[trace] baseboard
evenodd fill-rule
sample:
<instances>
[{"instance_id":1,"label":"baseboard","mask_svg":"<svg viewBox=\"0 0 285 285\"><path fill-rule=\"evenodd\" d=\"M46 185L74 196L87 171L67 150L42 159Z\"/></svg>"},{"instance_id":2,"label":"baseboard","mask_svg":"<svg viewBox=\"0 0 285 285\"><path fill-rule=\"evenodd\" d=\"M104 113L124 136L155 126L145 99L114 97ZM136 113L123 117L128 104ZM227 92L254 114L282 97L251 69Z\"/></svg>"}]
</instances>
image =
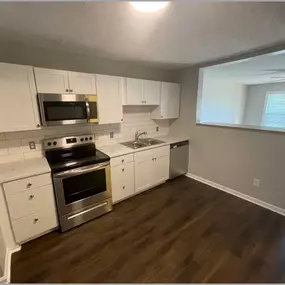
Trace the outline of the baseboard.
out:
<instances>
[{"instance_id":1,"label":"baseboard","mask_svg":"<svg viewBox=\"0 0 285 285\"><path fill-rule=\"evenodd\" d=\"M21 250L21 246L18 247L14 249L10 249L8 248L6 249L5 262L4 275L0 280L1 283L10 283L11 275L11 260L12 254Z\"/></svg>"},{"instance_id":2,"label":"baseboard","mask_svg":"<svg viewBox=\"0 0 285 285\"><path fill-rule=\"evenodd\" d=\"M203 178L195 175L188 172L185 176L191 178L200 182L208 185L220 190L228 193L245 200L255 204L272 211L281 215L285 216L285 209L283 209L274 205L268 203L258 199L242 193L238 191L232 189L219 184Z\"/></svg>"}]
</instances>

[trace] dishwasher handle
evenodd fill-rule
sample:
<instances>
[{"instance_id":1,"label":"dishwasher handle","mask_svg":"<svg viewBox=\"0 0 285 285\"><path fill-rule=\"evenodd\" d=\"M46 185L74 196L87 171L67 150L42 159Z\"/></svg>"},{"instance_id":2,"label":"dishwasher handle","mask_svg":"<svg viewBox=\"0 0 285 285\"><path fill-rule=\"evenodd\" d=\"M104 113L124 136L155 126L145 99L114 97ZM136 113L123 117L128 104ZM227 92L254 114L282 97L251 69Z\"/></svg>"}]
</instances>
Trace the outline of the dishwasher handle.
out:
<instances>
[{"instance_id":1,"label":"dishwasher handle","mask_svg":"<svg viewBox=\"0 0 285 285\"><path fill-rule=\"evenodd\" d=\"M175 149L175 148L184 146L189 145L189 141L187 140L185 141L183 141L171 144L170 147L171 149Z\"/></svg>"}]
</instances>

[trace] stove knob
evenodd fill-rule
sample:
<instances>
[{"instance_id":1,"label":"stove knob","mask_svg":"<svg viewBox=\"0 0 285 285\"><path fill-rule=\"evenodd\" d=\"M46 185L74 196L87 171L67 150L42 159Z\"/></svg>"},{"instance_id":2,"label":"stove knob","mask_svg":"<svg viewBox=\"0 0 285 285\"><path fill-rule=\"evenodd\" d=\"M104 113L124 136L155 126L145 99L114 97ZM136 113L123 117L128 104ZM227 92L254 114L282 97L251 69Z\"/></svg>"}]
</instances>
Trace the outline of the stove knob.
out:
<instances>
[{"instance_id":1,"label":"stove knob","mask_svg":"<svg viewBox=\"0 0 285 285\"><path fill-rule=\"evenodd\" d=\"M53 145L56 146L57 144L56 140L55 142L54 140Z\"/></svg>"},{"instance_id":2,"label":"stove knob","mask_svg":"<svg viewBox=\"0 0 285 285\"><path fill-rule=\"evenodd\" d=\"M80 141L83 142L84 140L84 138L81 138Z\"/></svg>"},{"instance_id":3,"label":"stove knob","mask_svg":"<svg viewBox=\"0 0 285 285\"><path fill-rule=\"evenodd\" d=\"M92 140L92 137L89 137L90 140Z\"/></svg>"},{"instance_id":4,"label":"stove knob","mask_svg":"<svg viewBox=\"0 0 285 285\"><path fill-rule=\"evenodd\" d=\"M86 137L85 140L86 141L89 139Z\"/></svg>"},{"instance_id":5,"label":"stove knob","mask_svg":"<svg viewBox=\"0 0 285 285\"><path fill-rule=\"evenodd\" d=\"M47 144L48 146L52 146L50 145L53 143L49 142Z\"/></svg>"}]
</instances>

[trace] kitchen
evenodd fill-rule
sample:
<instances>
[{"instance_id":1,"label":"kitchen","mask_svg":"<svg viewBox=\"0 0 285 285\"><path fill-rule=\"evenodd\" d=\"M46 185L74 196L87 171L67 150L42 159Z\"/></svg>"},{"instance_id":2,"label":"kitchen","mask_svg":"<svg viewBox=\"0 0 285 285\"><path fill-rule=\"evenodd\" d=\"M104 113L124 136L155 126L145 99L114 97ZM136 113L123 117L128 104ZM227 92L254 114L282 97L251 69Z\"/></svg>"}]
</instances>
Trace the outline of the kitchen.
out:
<instances>
[{"instance_id":1,"label":"kitchen","mask_svg":"<svg viewBox=\"0 0 285 285\"><path fill-rule=\"evenodd\" d=\"M184 1L136 2L85 2L75 3L0 3L0 283L127 283L206 283L277 282L284 281L283 265L285 261L282 246L285 232L284 175L284 136L276 129L270 130L255 126L242 125L244 108L251 116L256 95L262 93L263 103L268 90L273 91L271 104L283 97L282 84L267 83L284 78L283 58L284 46L274 45L284 39L284 17L285 7L283 3L190 3ZM267 80L266 86L244 86L257 82L261 84Z\"/></svg>"},{"instance_id":2,"label":"kitchen","mask_svg":"<svg viewBox=\"0 0 285 285\"><path fill-rule=\"evenodd\" d=\"M1 200L2 218L11 238L10 243L14 247L13 251L20 249L20 245L54 230L65 231L111 211L114 204L122 201L167 181L170 173L170 145L177 147L177 143L184 141L184 165L177 168L172 164L171 176L183 175L187 172L188 156L188 137L169 137L169 121L179 117L180 94L180 85L176 83L155 81L41 68L4 63L0 63L2 92L1 117L2 152L0 169L1 177ZM15 118L14 113L21 114L21 119ZM12 104L14 109L13 113L8 109Z\"/></svg>"}]
</instances>

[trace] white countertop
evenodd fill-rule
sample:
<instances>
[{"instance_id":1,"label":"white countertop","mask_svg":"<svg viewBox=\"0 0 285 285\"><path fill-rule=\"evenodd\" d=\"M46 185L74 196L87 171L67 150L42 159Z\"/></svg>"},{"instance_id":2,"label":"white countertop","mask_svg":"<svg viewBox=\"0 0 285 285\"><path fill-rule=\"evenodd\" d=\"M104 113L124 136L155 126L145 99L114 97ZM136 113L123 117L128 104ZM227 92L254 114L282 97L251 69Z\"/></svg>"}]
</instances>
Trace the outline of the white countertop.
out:
<instances>
[{"instance_id":1,"label":"white countertop","mask_svg":"<svg viewBox=\"0 0 285 285\"><path fill-rule=\"evenodd\" d=\"M26 160L7 163L0 164L0 183L2 183L27 177L41 174L51 172L49 165L45 157L41 157L43 158L38 158ZM167 136L152 137L166 142L161 144L142 148L138 149L133 149L120 144L96 147L101 151L108 155L111 158L119 156L133 153L150 149L155 148L190 139L186 137L180 136L165 135Z\"/></svg>"},{"instance_id":2,"label":"white countertop","mask_svg":"<svg viewBox=\"0 0 285 285\"><path fill-rule=\"evenodd\" d=\"M165 142L164 143L157 145L150 146L137 149L133 149L120 144L116 144L112 145L104 146L97 147L97 149L103 152L109 156L111 158L113 158L119 156L133 153L150 149L160 147L166 145L170 145L170 144L182 141L189 140L189 137L177 136L165 135L167 136L154 137L152 138L160 140Z\"/></svg>"},{"instance_id":3,"label":"white countertop","mask_svg":"<svg viewBox=\"0 0 285 285\"><path fill-rule=\"evenodd\" d=\"M50 172L51 171L48 163L45 157L41 157L43 158L37 158L26 160L0 164L0 183L6 182L31 176Z\"/></svg>"}]
</instances>

